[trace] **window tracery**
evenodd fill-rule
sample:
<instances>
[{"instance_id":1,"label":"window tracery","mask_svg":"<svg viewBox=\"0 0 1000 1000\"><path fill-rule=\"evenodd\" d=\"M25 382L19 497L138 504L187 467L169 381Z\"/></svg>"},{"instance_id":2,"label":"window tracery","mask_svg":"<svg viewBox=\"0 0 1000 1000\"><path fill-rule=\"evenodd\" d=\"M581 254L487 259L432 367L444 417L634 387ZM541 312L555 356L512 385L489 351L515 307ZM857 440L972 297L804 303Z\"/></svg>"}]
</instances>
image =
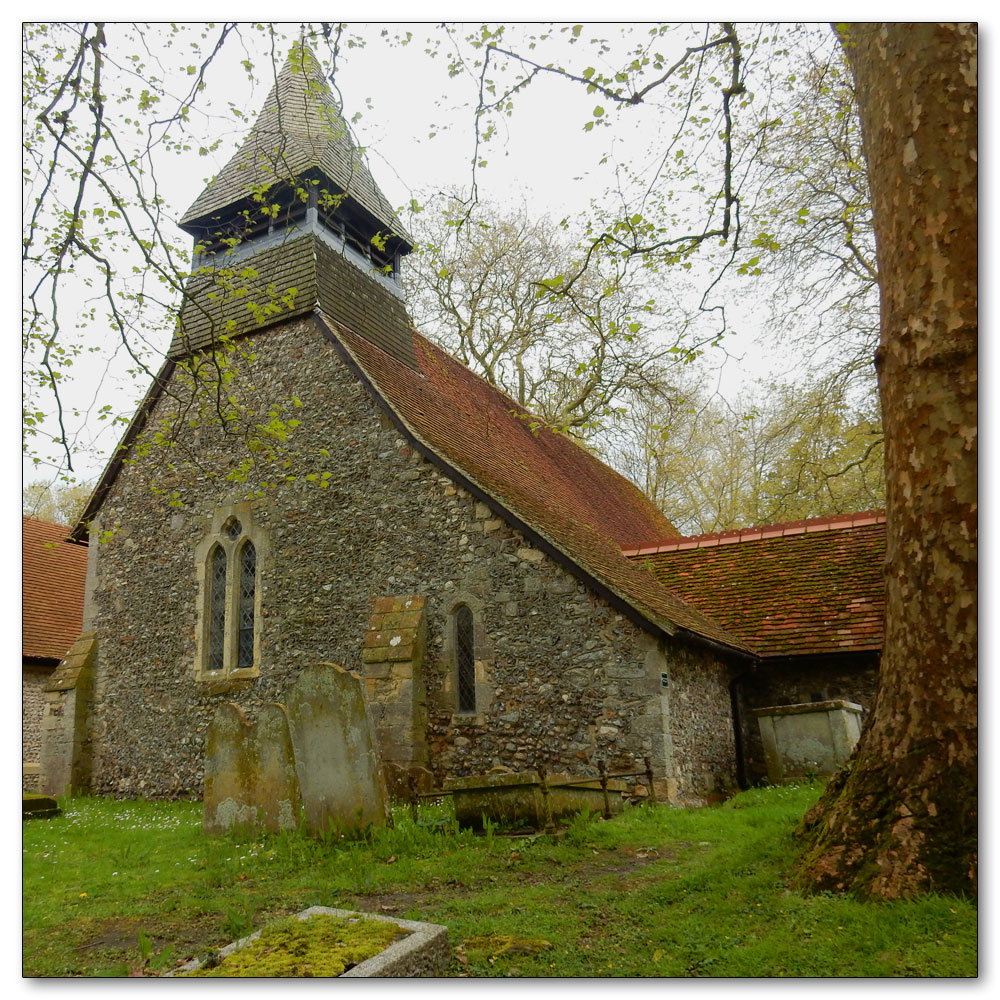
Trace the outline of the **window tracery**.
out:
<instances>
[{"instance_id":1,"label":"window tracery","mask_svg":"<svg viewBox=\"0 0 1000 1000\"><path fill-rule=\"evenodd\" d=\"M266 538L256 523L247 504L226 506L215 513L211 530L196 549L195 558L200 581L199 622L197 633L196 666L201 680L214 682L227 678L255 676L259 673L259 644L261 592L261 556L266 547Z\"/></svg>"}]
</instances>

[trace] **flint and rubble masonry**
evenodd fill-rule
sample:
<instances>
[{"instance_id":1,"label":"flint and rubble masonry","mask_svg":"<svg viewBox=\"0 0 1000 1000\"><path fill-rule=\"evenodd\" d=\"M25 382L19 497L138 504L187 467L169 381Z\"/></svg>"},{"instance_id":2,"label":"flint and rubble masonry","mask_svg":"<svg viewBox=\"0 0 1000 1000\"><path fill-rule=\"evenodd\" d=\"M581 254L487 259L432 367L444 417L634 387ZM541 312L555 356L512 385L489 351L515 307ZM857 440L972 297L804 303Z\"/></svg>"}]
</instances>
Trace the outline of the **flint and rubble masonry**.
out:
<instances>
[{"instance_id":1,"label":"flint and rubble masonry","mask_svg":"<svg viewBox=\"0 0 1000 1000\"><path fill-rule=\"evenodd\" d=\"M194 551L211 529L213 514L258 484L227 482L235 450L211 415L180 424L177 446L127 460L100 510L96 530L118 527L96 553L87 623L101 638L92 720L95 792L157 796L201 793L204 738L216 706L234 700L253 718L263 703L279 701L305 666L331 661L364 675L363 644L375 603L387 595L426 594L426 760L437 778L543 763L552 770L591 774L585 763L605 756L612 771L647 753L670 794L699 794L733 778L734 758L727 665L703 650L656 641L617 612L412 449L327 342L310 317L276 326L239 342L256 356L245 364L257 412L263 416L273 404L302 423L290 433L291 469L275 468L262 497L253 501L254 523L268 538L261 571L260 677L235 684L210 686L197 680L195 638L199 584ZM457 716L450 632L453 609L464 601L477 613L476 716ZM148 427L170 418L178 405L167 392L155 405Z\"/></svg>"}]
</instances>

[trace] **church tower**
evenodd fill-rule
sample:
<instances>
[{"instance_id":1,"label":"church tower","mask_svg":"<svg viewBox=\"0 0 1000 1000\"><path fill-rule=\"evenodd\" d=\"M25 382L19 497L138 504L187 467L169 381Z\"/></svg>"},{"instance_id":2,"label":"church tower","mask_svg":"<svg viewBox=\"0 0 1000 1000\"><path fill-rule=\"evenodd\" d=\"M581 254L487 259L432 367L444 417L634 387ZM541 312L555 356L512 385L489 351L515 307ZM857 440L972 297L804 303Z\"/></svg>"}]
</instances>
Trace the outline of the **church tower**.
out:
<instances>
[{"instance_id":1,"label":"church tower","mask_svg":"<svg viewBox=\"0 0 1000 1000\"><path fill-rule=\"evenodd\" d=\"M181 218L179 226L195 238L194 266L169 356L175 358L209 348L223 337L239 336L279 321L310 313L318 306L331 319L344 323L411 368L416 364L399 278L401 259L412 250L412 242L368 170L314 54L302 40L293 47L246 141Z\"/></svg>"}]
</instances>

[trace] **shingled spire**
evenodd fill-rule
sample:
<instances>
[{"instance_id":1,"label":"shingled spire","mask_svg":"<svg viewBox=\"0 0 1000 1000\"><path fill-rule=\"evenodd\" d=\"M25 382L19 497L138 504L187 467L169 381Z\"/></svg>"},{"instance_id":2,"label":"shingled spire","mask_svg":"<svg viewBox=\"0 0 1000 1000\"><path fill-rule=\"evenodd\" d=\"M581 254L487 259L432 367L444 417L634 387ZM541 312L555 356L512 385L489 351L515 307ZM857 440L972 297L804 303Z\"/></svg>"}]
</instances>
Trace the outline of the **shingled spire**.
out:
<instances>
[{"instance_id":1,"label":"shingled spire","mask_svg":"<svg viewBox=\"0 0 1000 1000\"><path fill-rule=\"evenodd\" d=\"M412 242L368 170L315 55L302 40L293 47L246 141L181 218L180 227L195 237L195 273L188 285L180 326L168 353L175 357L212 346L223 331L230 337L312 311L317 305L408 364L415 362L398 276L400 259L412 250ZM253 268L235 266L252 256Z\"/></svg>"},{"instance_id":2,"label":"shingled spire","mask_svg":"<svg viewBox=\"0 0 1000 1000\"><path fill-rule=\"evenodd\" d=\"M265 105L244 144L206 188L180 220L180 226L197 237L212 236L213 223L229 226L240 218L255 217L290 194L301 202L303 194L315 193L318 206L330 217L346 216L362 226L412 250L411 244L393 209L372 178L316 58L303 41L293 47L268 96Z\"/></svg>"}]
</instances>

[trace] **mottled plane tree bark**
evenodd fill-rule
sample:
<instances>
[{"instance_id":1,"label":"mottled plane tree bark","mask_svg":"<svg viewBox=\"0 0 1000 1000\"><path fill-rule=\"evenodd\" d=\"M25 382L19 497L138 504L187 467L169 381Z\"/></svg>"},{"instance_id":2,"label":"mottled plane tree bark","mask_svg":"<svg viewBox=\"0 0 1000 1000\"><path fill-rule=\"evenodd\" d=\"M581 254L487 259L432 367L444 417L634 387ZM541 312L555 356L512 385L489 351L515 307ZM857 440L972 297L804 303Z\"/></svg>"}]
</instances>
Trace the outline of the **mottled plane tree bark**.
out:
<instances>
[{"instance_id":1,"label":"mottled plane tree bark","mask_svg":"<svg viewBox=\"0 0 1000 1000\"><path fill-rule=\"evenodd\" d=\"M802 863L802 879L815 887L850 891L876 898L898 898L929 890L974 894L976 890L977 828L977 37L975 25L867 24L838 26L856 82L874 214L881 298L881 341L876 357L885 431L887 496L887 618L879 694L855 755L802 823L810 844Z\"/></svg>"}]
</instances>

